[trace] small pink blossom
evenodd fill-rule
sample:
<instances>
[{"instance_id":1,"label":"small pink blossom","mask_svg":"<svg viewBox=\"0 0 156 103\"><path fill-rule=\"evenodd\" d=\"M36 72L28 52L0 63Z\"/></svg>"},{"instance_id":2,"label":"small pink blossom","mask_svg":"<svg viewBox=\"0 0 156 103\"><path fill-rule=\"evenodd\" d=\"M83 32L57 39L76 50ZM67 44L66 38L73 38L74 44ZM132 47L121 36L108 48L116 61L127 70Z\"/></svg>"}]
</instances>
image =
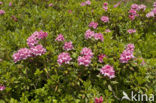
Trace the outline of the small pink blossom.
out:
<instances>
[{"instance_id":1,"label":"small pink blossom","mask_svg":"<svg viewBox=\"0 0 156 103\"><path fill-rule=\"evenodd\" d=\"M132 4L131 7L132 9L137 10L138 10L138 7L140 7L136 4Z\"/></svg>"},{"instance_id":2,"label":"small pink blossom","mask_svg":"<svg viewBox=\"0 0 156 103\"><path fill-rule=\"evenodd\" d=\"M59 54L57 61L59 65L60 65L64 64L62 63L69 64L72 59L70 56L70 54L68 53L62 52L64 53Z\"/></svg>"},{"instance_id":3,"label":"small pink blossom","mask_svg":"<svg viewBox=\"0 0 156 103\"><path fill-rule=\"evenodd\" d=\"M95 31L91 31L89 28L85 33L85 39L89 39L93 37L95 33L93 32Z\"/></svg>"},{"instance_id":4,"label":"small pink blossom","mask_svg":"<svg viewBox=\"0 0 156 103\"><path fill-rule=\"evenodd\" d=\"M108 6L108 3L106 2L102 5L104 6Z\"/></svg>"},{"instance_id":5,"label":"small pink blossom","mask_svg":"<svg viewBox=\"0 0 156 103\"><path fill-rule=\"evenodd\" d=\"M126 31L130 34L136 33L136 30L134 29L129 29Z\"/></svg>"},{"instance_id":6,"label":"small pink blossom","mask_svg":"<svg viewBox=\"0 0 156 103\"><path fill-rule=\"evenodd\" d=\"M104 41L104 39L103 34L99 33L95 33L94 38L95 40L99 40Z\"/></svg>"},{"instance_id":7,"label":"small pink blossom","mask_svg":"<svg viewBox=\"0 0 156 103\"><path fill-rule=\"evenodd\" d=\"M89 0L88 0L85 2L87 5L91 5L91 1Z\"/></svg>"},{"instance_id":8,"label":"small pink blossom","mask_svg":"<svg viewBox=\"0 0 156 103\"><path fill-rule=\"evenodd\" d=\"M102 103L103 101L103 97L102 96L99 98L96 97L94 101L94 103Z\"/></svg>"},{"instance_id":9,"label":"small pink blossom","mask_svg":"<svg viewBox=\"0 0 156 103\"><path fill-rule=\"evenodd\" d=\"M135 15L129 15L129 17L132 21L133 20L135 19Z\"/></svg>"},{"instance_id":10,"label":"small pink blossom","mask_svg":"<svg viewBox=\"0 0 156 103\"><path fill-rule=\"evenodd\" d=\"M73 49L73 46L71 41L69 42L65 42L63 48L64 50L68 51Z\"/></svg>"},{"instance_id":11,"label":"small pink blossom","mask_svg":"<svg viewBox=\"0 0 156 103\"><path fill-rule=\"evenodd\" d=\"M91 62L91 57L89 56L79 56L78 59L78 63L79 65L83 65L87 67L87 65L88 67Z\"/></svg>"},{"instance_id":12,"label":"small pink blossom","mask_svg":"<svg viewBox=\"0 0 156 103\"><path fill-rule=\"evenodd\" d=\"M154 8L156 8L156 2L154 2L153 5Z\"/></svg>"},{"instance_id":13,"label":"small pink blossom","mask_svg":"<svg viewBox=\"0 0 156 103\"><path fill-rule=\"evenodd\" d=\"M4 4L2 3L4 2L0 2L0 5Z\"/></svg>"},{"instance_id":14,"label":"small pink blossom","mask_svg":"<svg viewBox=\"0 0 156 103\"><path fill-rule=\"evenodd\" d=\"M72 10L68 10L68 13L72 13Z\"/></svg>"},{"instance_id":15,"label":"small pink blossom","mask_svg":"<svg viewBox=\"0 0 156 103\"><path fill-rule=\"evenodd\" d=\"M142 4L140 6L139 4L138 10L143 10L143 12L146 8L146 5Z\"/></svg>"},{"instance_id":16,"label":"small pink blossom","mask_svg":"<svg viewBox=\"0 0 156 103\"><path fill-rule=\"evenodd\" d=\"M47 37L48 35L48 33L47 32L43 32L42 30L40 31L39 32L38 39L42 39Z\"/></svg>"},{"instance_id":17,"label":"small pink blossom","mask_svg":"<svg viewBox=\"0 0 156 103\"><path fill-rule=\"evenodd\" d=\"M130 51L133 52L135 47L134 44L128 44L126 47L126 51Z\"/></svg>"},{"instance_id":18,"label":"small pink blossom","mask_svg":"<svg viewBox=\"0 0 156 103\"><path fill-rule=\"evenodd\" d=\"M133 15L137 14L136 13L136 10L132 9L130 9L129 12L130 13Z\"/></svg>"},{"instance_id":19,"label":"small pink blossom","mask_svg":"<svg viewBox=\"0 0 156 103\"><path fill-rule=\"evenodd\" d=\"M97 28L98 24L97 22L92 22L94 21L90 22L89 27L93 27L95 30Z\"/></svg>"},{"instance_id":20,"label":"small pink blossom","mask_svg":"<svg viewBox=\"0 0 156 103\"><path fill-rule=\"evenodd\" d=\"M11 16L11 17L16 23L18 20L15 16Z\"/></svg>"},{"instance_id":21,"label":"small pink blossom","mask_svg":"<svg viewBox=\"0 0 156 103\"><path fill-rule=\"evenodd\" d=\"M110 29L106 29L105 32L108 33L112 31Z\"/></svg>"},{"instance_id":22,"label":"small pink blossom","mask_svg":"<svg viewBox=\"0 0 156 103\"><path fill-rule=\"evenodd\" d=\"M107 64L108 65L106 65L100 69L100 73L104 75L104 76L108 76L110 79L115 78L115 72L113 67Z\"/></svg>"},{"instance_id":23,"label":"small pink blossom","mask_svg":"<svg viewBox=\"0 0 156 103\"><path fill-rule=\"evenodd\" d=\"M86 47L82 49L81 54L81 55L88 56L92 57L93 55L92 50L89 48Z\"/></svg>"},{"instance_id":24,"label":"small pink blossom","mask_svg":"<svg viewBox=\"0 0 156 103\"><path fill-rule=\"evenodd\" d=\"M101 63L103 63L103 59L107 56L104 54L100 54L98 57L98 61Z\"/></svg>"},{"instance_id":25,"label":"small pink blossom","mask_svg":"<svg viewBox=\"0 0 156 103\"><path fill-rule=\"evenodd\" d=\"M154 14L155 16L156 14L156 9L155 7L152 11Z\"/></svg>"},{"instance_id":26,"label":"small pink blossom","mask_svg":"<svg viewBox=\"0 0 156 103\"><path fill-rule=\"evenodd\" d=\"M53 5L53 3L51 3L50 2L49 7L52 7Z\"/></svg>"},{"instance_id":27,"label":"small pink blossom","mask_svg":"<svg viewBox=\"0 0 156 103\"><path fill-rule=\"evenodd\" d=\"M106 12L108 9L108 7L107 6L103 6L103 8Z\"/></svg>"},{"instance_id":28,"label":"small pink blossom","mask_svg":"<svg viewBox=\"0 0 156 103\"><path fill-rule=\"evenodd\" d=\"M13 58L15 63L19 61L24 60L30 57L32 57L32 53L30 49L26 48L21 48L21 49L17 51L17 52L13 54Z\"/></svg>"},{"instance_id":29,"label":"small pink blossom","mask_svg":"<svg viewBox=\"0 0 156 103\"><path fill-rule=\"evenodd\" d=\"M5 11L4 10L0 10L0 15L6 14L5 13Z\"/></svg>"},{"instance_id":30,"label":"small pink blossom","mask_svg":"<svg viewBox=\"0 0 156 103\"><path fill-rule=\"evenodd\" d=\"M63 41L65 40L63 35L61 34L59 34L55 40L56 41L60 41L58 42Z\"/></svg>"},{"instance_id":31,"label":"small pink blossom","mask_svg":"<svg viewBox=\"0 0 156 103\"><path fill-rule=\"evenodd\" d=\"M84 6L87 4L84 2L83 2L79 5Z\"/></svg>"},{"instance_id":32,"label":"small pink blossom","mask_svg":"<svg viewBox=\"0 0 156 103\"><path fill-rule=\"evenodd\" d=\"M12 6L12 2L9 2L9 6L11 7Z\"/></svg>"},{"instance_id":33,"label":"small pink blossom","mask_svg":"<svg viewBox=\"0 0 156 103\"><path fill-rule=\"evenodd\" d=\"M102 16L101 19L101 21L105 22L103 23L109 22L109 17L105 16Z\"/></svg>"},{"instance_id":34,"label":"small pink blossom","mask_svg":"<svg viewBox=\"0 0 156 103\"><path fill-rule=\"evenodd\" d=\"M5 89L6 87L2 85L0 85L0 91L6 90Z\"/></svg>"},{"instance_id":35,"label":"small pink blossom","mask_svg":"<svg viewBox=\"0 0 156 103\"><path fill-rule=\"evenodd\" d=\"M46 53L46 49L45 48L44 49L42 45L38 45L30 48L31 52L34 56L40 56Z\"/></svg>"},{"instance_id":36,"label":"small pink blossom","mask_svg":"<svg viewBox=\"0 0 156 103\"><path fill-rule=\"evenodd\" d=\"M128 63L128 61L132 59L133 57L134 59L133 52L126 50L124 50L122 54L120 56L120 62L123 63Z\"/></svg>"},{"instance_id":37,"label":"small pink blossom","mask_svg":"<svg viewBox=\"0 0 156 103\"><path fill-rule=\"evenodd\" d=\"M154 12L152 11L146 14L146 16L147 18L154 17Z\"/></svg>"}]
</instances>

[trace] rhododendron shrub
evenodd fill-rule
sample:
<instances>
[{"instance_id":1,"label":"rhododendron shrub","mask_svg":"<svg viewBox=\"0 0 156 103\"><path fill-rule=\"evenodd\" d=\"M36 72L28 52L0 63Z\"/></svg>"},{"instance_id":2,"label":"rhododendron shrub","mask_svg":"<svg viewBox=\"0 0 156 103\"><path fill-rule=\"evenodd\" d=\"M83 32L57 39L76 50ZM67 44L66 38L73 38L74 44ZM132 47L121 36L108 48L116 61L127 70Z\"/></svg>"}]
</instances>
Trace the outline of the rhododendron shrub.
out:
<instances>
[{"instance_id":1,"label":"rhododendron shrub","mask_svg":"<svg viewBox=\"0 0 156 103\"><path fill-rule=\"evenodd\" d=\"M130 97L132 90L134 94L146 94L150 97L150 94L156 94L156 68L155 64L156 62L156 45L155 38L156 30L155 32L156 22L156 2L142 2L146 0L119 0L121 1L105 0L2 0L0 3L0 103L123 103L129 103L133 102L124 99L121 101L123 94L123 90ZM143 103L145 102L154 103L154 101L139 101Z\"/></svg>"}]
</instances>

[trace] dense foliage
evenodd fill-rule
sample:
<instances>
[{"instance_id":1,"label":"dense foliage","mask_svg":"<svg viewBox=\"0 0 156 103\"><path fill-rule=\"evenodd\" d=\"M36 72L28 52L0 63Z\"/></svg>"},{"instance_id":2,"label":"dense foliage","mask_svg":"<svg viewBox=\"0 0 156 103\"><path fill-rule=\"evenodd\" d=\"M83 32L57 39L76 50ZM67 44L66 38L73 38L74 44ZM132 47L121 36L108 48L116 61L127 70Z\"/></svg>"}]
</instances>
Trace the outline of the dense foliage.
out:
<instances>
[{"instance_id":1,"label":"dense foliage","mask_svg":"<svg viewBox=\"0 0 156 103\"><path fill-rule=\"evenodd\" d=\"M156 11L156 3L146 7L146 5L137 4L121 1L116 4L107 3L102 0L93 0L89 1L81 0L14 0L11 3L10 0L3 0L0 4L0 103L19 103L17 102L26 103L103 103L121 103L121 99L123 95L123 91L130 95L132 91L142 94L156 94L156 64L155 66L156 58ZM124 103L132 103L129 101L125 100ZM139 10L137 6L141 7Z\"/></svg>"}]
</instances>

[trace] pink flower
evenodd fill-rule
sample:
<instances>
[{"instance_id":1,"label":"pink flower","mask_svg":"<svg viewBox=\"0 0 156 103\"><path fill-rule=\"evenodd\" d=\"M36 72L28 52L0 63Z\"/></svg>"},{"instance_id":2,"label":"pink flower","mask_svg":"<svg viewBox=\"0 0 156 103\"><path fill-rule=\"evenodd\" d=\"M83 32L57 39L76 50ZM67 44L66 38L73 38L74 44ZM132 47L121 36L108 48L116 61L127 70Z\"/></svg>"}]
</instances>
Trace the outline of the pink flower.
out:
<instances>
[{"instance_id":1,"label":"pink flower","mask_svg":"<svg viewBox=\"0 0 156 103\"><path fill-rule=\"evenodd\" d=\"M143 12L146 8L146 5L141 4L140 6L139 4L138 10L143 10Z\"/></svg>"},{"instance_id":2,"label":"pink flower","mask_svg":"<svg viewBox=\"0 0 156 103\"><path fill-rule=\"evenodd\" d=\"M126 31L130 34L136 33L136 30L134 29L130 29Z\"/></svg>"},{"instance_id":3,"label":"pink flower","mask_svg":"<svg viewBox=\"0 0 156 103\"><path fill-rule=\"evenodd\" d=\"M64 53L59 54L57 61L59 65L60 65L64 64L62 63L69 64L72 59L69 54L70 53L68 53L62 52Z\"/></svg>"},{"instance_id":4,"label":"pink flower","mask_svg":"<svg viewBox=\"0 0 156 103\"><path fill-rule=\"evenodd\" d=\"M98 61L101 63L103 63L103 58L107 57L106 56L105 54L100 54L98 57Z\"/></svg>"},{"instance_id":5,"label":"pink flower","mask_svg":"<svg viewBox=\"0 0 156 103\"><path fill-rule=\"evenodd\" d=\"M110 29L106 29L105 32L108 33L112 31Z\"/></svg>"},{"instance_id":6,"label":"pink flower","mask_svg":"<svg viewBox=\"0 0 156 103\"><path fill-rule=\"evenodd\" d=\"M156 16L156 9L155 7L152 11Z\"/></svg>"},{"instance_id":7,"label":"pink flower","mask_svg":"<svg viewBox=\"0 0 156 103\"><path fill-rule=\"evenodd\" d=\"M4 10L0 10L0 15L6 14L5 13L5 11Z\"/></svg>"},{"instance_id":8,"label":"pink flower","mask_svg":"<svg viewBox=\"0 0 156 103\"><path fill-rule=\"evenodd\" d=\"M103 101L103 97L102 96L99 98L96 97L94 101L94 103L102 103Z\"/></svg>"},{"instance_id":9,"label":"pink flower","mask_svg":"<svg viewBox=\"0 0 156 103\"><path fill-rule=\"evenodd\" d=\"M122 2L119 2L113 6L115 7L113 8L117 8L121 3Z\"/></svg>"},{"instance_id":10,"label":"pink flower","mask_svg":"<svg viewBox=\"0 0 156 103\"><path fill-rule=\"evenodd\" d=\"M129 15L129 17L132 21L133 20L135 19L135 15Z\"/></svg>"},{"instance_id":11,"label":"pink flower","mask_svg":"<svg viewBox=\"0 0 156 103\"><path fill-rule=\"evenodd\" d=\"M59 34L55 40L56 41L60 41L58 42L63 41L64 41L64 36L61 34Z\"/></svg>"},{"instance_id":12,"label":"pink flower","mask_svg":"<svg viewBox=\"0 0 156 103\"><path fill-rule=\"evenodd\" d=\"M0 2L0 5L4 4L2 3L4 2Z\"/></svg>"},{"instance_id":13,"label":"pink flower","mask_svg":"<svg viewBox=\"0 0 156 103\"><path fill-rule=\"evenodd\" d=\"M132 4L131 7L132 9L137 10L138 10L138 7L140 7L136 4Z\"/></svg>"},{"instance_id":14,"label":"pink flower","mask_svg":"<svg viewBox=\"0 0 156 103\"><path fill-rule=\"evenodd\" d=\"M121 55L120 54L120 59L119 59L121 63L128 63L129 60L133 58L134 58L133 53L133 52L126 50L125 49Z\"/></svg>"},{"instance_id":15,"label":"pink flower","mask_svg":"<svg viewBox=\"0 0 156 103\"><path fill-rule=\"evenodd\" d=\"M85 2L87 5L91 5L91 1L89 0L88 0Z\"/></svg>"},{"instance_id":16,"label":"pink flower","mask_svg":"<svg viewBox=\"0 0 156 103\"><path fill-rule=\"evenodd\" d=\"M88 56L92 57L93 55L92 50L89 48L86 47L82 49L81 54L81 55Z\"/></svg>"},{"instance_id":17,"label":"pink flower","mask_svg":"<svg viewBox=\"0 0 156 103\"><path fill-rule=\"evenodd\" d=\"M108 6L108 3L106 2L102 5L107 6Z\"/></svg>"},{"instance_id":18,"label":"pink flower","mask_svg":"<svg viewBox=\"0 0 156 103\"><path fill-rule=\"evenodd\" d=\"M71 41L69 42L65 42L63 48L64 50L68 51L73 49L73 46Z\"/></svg>"},{"instance_id":19,"label":"pink flower","mask_svg":"<svg viewBox=\"0 0 156 103\"><path fill-rule=\"evenodd\" d=\"M130 13L133 15L137 14L136 13L136 10L132 9L130 9L129 12Z\"/></svg>"},{"instance_id":20,"label":"pink flower","mask_svg":"<svg viewBox=\"0 0 156 103\"><path fill-rule=\"evenodd\" d=\"M68 13L72 13L72 10L68 10Z\"/></svg>"},{"instance_id":21,"label":"pink flower","mask_svg":"<svg viewBox=\"0 0 156 103\"><path fill-rule=\"evenodd\" d=\"M78 63L79 65L83 65L87 67L87 65L88 67L91 62L91 57L89 56L79 56L78 59Z\"/></svg>"},{"instance_id":22,"label":"pink flower","mask_svg":"<svg viewBox=\"0 0 156 103\"><path fill-rule=\"evenodd\" d=\"M99 40L104 41L104 39L103 34L99 33L95 33L94 38L96 39L94 40Z\"/></svg>"},{"instance_id":23,"label":"pink flower","mask_svg":"<svg viewBox=\"0 0 156 103\"><path fill-rule=\"evenodd\" d=\"M104 76L108 76L110 79L115 78L115 72L113 67L107 64L108 65L106 65L100 69L100 73L104 75Z\"/></svg>"},{"instance_id":24,"label":"pink flower","mask_svg":"<svg viewBox=\"0 0 156 103\"><path fill-rule=\"evenodd\" d=\"M19 61L24 60L30 57L32 57L32 53L30 49L26 48L21 48L21 49L17 51L17 52L13 54L13 58L15 63Z\"/></svg>"},{"instance_id":25,"label":"pink flower","mask_svg":"<svg viewBox=\"0 0 156 103\"><path fill-rule=\"evenodd\" d=\"M126 47L126 51L130 51L133 52L135 47L134 44L128 44Z\"/></svg>"},{"instance_id":26,"label":"pink flower","mask_svg":"<svg viewBox=\"0 0 156 103\"><path fill-rule=\"evenodd\" d=\"M83 2L79 5L84 6L87 4L84 2Z\"/></svg>"},{"instance_id":27,"label":"pink flower","mask_svg":"<svg viewBox=\"0 0 156 103\"><path fill-rule=\"evenodd\" d=\"M146 16L147 18L154 17L154 12L152 11L146 14Z\"/></svg>"},{"instance_id":28,"label":"pink flower","mask_svg":"<svg viewBox=\"0 0 156 103\"><path fill-rule=\"evenodd\" d=\"M7 87L0 85L0 86L0 91L6 90L4 89Z\"/></svg>"},{"instance_id":29,"label":"pink flower","mask_svg":"<svg viewBox=\"0 0 156 103\"><path fill-rule=\"evenodd\" d=\"M104 23L109 22L109 18L106 16L102 16L101 19L101 21L106 22Z\"/></svg>"},{"instance_id":30,"label":"pink flower","mask_svg":"<svg viewBox=\"0 0 156 103\"><path fill-rule=\"evenodd\" d=\"M106 12L108 9L108 7L107 6L103 6L103 8Z\"/></svg>"},{"instance_id":31,"label":"pink flower","mask_svg":"<svg viewBox=\"0 0 156 103\"><path fill-rule=\"evenodd\" d=\"M18 20L15 16L11 16L11 17L16 23Z\"/></svg>"},{"instance_id":32,"label":"pink flower","mask_svg":"<svg viewBox=\"0 0 156 103\"><path fill-rule=\"evenodd\" d=\"M93 37L94 35L94 31L91 31L89 28L85 33L85 39L89 39Z\"/></svg>"},{"instance_id":33,"label":"pink flower","mask_svg":"<svg viewBox=\"0 0 156 103\"><path fill-rule=\"evenodd\" d=\"M27 43L29 47L31 47L36 46L34 45L38 44L38 42L39 40L47 37L48 35L48 33L44 32L41 30L42 31L37 32L39 31L35 31L29 38L28 36Z\"/></svg>"},{"instance_id":34,"label":"pink flower","mask_svg":"<svg viewBox=\"0 0 156 103\"><path fill-rule=\"evenodd\" d=\"M93 27L95 30L97 28L98 24L99 23L95 22L92 21L89 25L89 27Z\"/></svg>"},{"instance_id":35,"label":"pink flower","mask_svg":"<svg viewBox=\"0 0 156 103\"><path fill-rule=\"evenodd\" d=\"M54 5L51 3L50 2L49 7L52 7Z\"/></svg>"},{"instance_id":36,"label":"pink flower","mask_svg":"<svg viewBox=\"0 0 156 103\"><path fill-rule=\"evenodd\" d=\"M41 55L46 53L46 49L45 48L44 49L42 45L38 45L30 48L31 52L34 56L41 56Z\"/></svg>"},{"instance_id":37,"label":"pink flower","mask_svg":"<svg viewBox=\"0 0 156 103\"><path fill-rule=\"evenodd\" d=\"M9 6L11 7L12 6L12 2L9 2Z\"/></svg>"}]
</instances>

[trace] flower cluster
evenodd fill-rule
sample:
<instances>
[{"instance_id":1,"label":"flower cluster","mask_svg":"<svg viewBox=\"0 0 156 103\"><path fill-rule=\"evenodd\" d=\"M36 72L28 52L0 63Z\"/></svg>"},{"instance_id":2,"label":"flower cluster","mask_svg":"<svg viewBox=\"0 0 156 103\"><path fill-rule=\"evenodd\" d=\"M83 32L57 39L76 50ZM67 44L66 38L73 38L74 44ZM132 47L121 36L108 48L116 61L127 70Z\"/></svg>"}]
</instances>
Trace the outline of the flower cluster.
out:
<instances>
[{"instance_id":1,"label":"flower cluster","mask_svg":"<svg viewBox=\"0 0 156 103\"><path fill-rule=\"evenodd\" d=\"M47 37L48 35L46 32L40 31L39 32L38 31L34 32L29 38L28 36L27 43L30 48L38 44L39 40Z\"/></svg>"},{"instance_id":2,"label":"flower cluster","mask_svg":"<svg viewBox=\"0 0 156 103\"><path fill-rule=\"evenodd\" d=\"M129 60L133 58L134 58L133 52L135 47L134 48L134 44L128 44L126 47L126 48L120 56L120 59L119 59L121 63L128 63Z\"/></svg>"},{"instance_id":3,"label":"flower cluster","mask_svg":"<svg viewBox=\"0 0 156 103\"><path fill-rule=\"evenodd\" d=\"M51 3L50 2L49 7L52 7L53 5L53 3Z\"/></svg>"},{"instance_id":4,"label":"flower cluster","mask_svg":"<svg viewBox=\"0 0 156 103\"><path fill-rule=\"evenodd\" d=\"M126 31L130 34L136 33L136 30L134 29L129 29Z\"/></svg>"},{"instance_id":5,"label":"flower cluster","mask_svg":"<svg viewBox=\"0 0 156 103\"><path fill-rule=\"evenodd\" d=\"M45 47L44 49L42 45L38 45L38 42L39 40L44 38L47 37L48 34L47 33L42 31L38 32L37 31L35 32L29 37L28 36L27 43L30 48L31 49L26 48L22 48L15 53L13 54L13 58L15 63L19 61L24 60L30 57L39 56L40 56L46 52L46 51Z\"/></svg>"},{"instance_id":6,"label":"flower cluster","mask_svg":"<svg viewBox=\"0 0 156 103\"><path fill-rule=\"evenodd\" d=\"M106 65L100 69L100 73L105 76L109 77L110 79L115 78L115 72L113 67L107 64L108 65Z\"/></svg>"},{"instance_id":7,"label":"flower cluster","mask_svg":"<svg viewBox=\"0 0 156 103\"><path fill-rule=\"evenodd\" d=\"M106 33L108 33L112 31L110 29L106 29L105 32Z\"/></svg>"},{"instance_id":8,"label":"flower cluster","mask_svg":"<svg viewBox=\"0 0 156 103\"><path fill-rule=\"evenodd\" d=\"M82 49L81 54L82 55L84 56L79 56L78 59L78 64L80 65L89 66L89 65L91 62L91 60L93 56L92 50L88 48L86 48L86 47Z\"/></svg>"},{"instance_id":9,"label":"flower cluster","mask_svg":"<svg viewBox=\"0 0 156 103\"><path fill-rule=\"evenodd\" d=\"M101 18L101 22L102 21L105 23L109 22L109 17L105 16L102 16Z\"/></svg>"},{"instance_id":10,"label":"flower cluster","mask_svg":"<svg viewBox=\"0 0 156 103\"><path fill-rule=\"evenodd\" d=\"M69 64L72 59L70 56L70 54L68 53L62 52L64 53L59 54L57 61L59 65L60 65L64 64L62 63Z\"/></svg>"},{"instance_id":11,"label":"flower cluster","mask_svg":"<svg viewBox=\"0 0 156 103\"><path fill-rule=\"evenodd\" d=\"M104 38L102 33L94 33L96 32L89 30L91 29L88 29L85 34L85 39L91 39L93 36L95 40L99 40L104 41Z\"/></svg>"},{"instance_id":12,"label":"flower cluster","mask_svg":"<svg viewBox=\"0 0 156 103\"><path fill-rule=\"evenodd\" d=\"M1 91L5 90L5 86L1 85L0 86L0 91Z\"/></svg>"},{"instance_id":13,"label":"flower cluster","mask_svg":"<svg viewBox=\"0 0 156 103\"><path fill-rule=\"evenodd\" d=\"M105 54L100 54L98 57L98 61L101 63L103 63L103 58L107 57L106 56Z\"/></svg>"},{"instance_id":14,"label":"flower cluster","mask_svg":"<svg viewBox=\"0 0 156 103\"><path fill-rule=\"evenodd\" d=\"M65 40L63 35L61 34L59 34L55 40L56 41L60 41L58 42L63 41Z\"/></svg>"},{"instance_id":15,"label":"flower cluster","mask_svg":"<svg viewBox=\"0 0 156 103\"><path fill-rule=\"evenodd\" d=\"M69 42L65 42L63 48L64 50L68 51L73 49L73 46L71 41Z\"/></svg>"},{"instance_id":16,"label":"flower cluster","mask_svg":"<svg viewBox=\"0 0 156 103\"><path fill-rule=\"evenodd\" d=\"M13 58L15 63L19 61L24 60L30 57L32 57L32 53L30 49L26 48L21 48L21 49L17 51L17 52L13 54Z\"/></svg>"},{"instance_id":17,"label":"flower cluster","mask_svg":"<svg viewBox=\"0 0 156 103\"><path fill-rule=\"evenodd\" d=\"M91 1L89 0L86 1L81 3L81 6L90 5L91 5Z\"/></svg>"},{"instance_id":18,"label":"flower cluster","mask_svg":"<svg viewBox=\"0 0 156 103\"><path fill-rule=\"evenodd\" d=\"M5 13L5 11L4 10L0 10L0 15L6 14Z\"/></svg>"},{"instance_id":19,"label":"flower cluster","mask_svg":"<svg viewBox=\"0 0 156 103\"><path fill-rule=\"evenodd\" d=\"M94 103L102 103L103 101L103 97L102 96L99 98L96 97L94 101Z\"/></svg>"},{"instance_id":20,"label":"flower cluster","mask_svg":"<svg viewBox=\"0 0 156 103\"><path fill-rule=\"evenodd\" d=\"M89 27L91 27L95 29L97 28L98 24L99 23L95 22L92 21L89 25Z\"/></svg>"},{"instance_id":21,"label":"flower cluster","mask_svg":"<svg viewBox=\"0 0 156 103\"><path fill-rule=\"evenodd\" d=\"M108 9L108 3L104 3L103 6L103 8L106 12Z\"/></svg>"}]
</instances>

